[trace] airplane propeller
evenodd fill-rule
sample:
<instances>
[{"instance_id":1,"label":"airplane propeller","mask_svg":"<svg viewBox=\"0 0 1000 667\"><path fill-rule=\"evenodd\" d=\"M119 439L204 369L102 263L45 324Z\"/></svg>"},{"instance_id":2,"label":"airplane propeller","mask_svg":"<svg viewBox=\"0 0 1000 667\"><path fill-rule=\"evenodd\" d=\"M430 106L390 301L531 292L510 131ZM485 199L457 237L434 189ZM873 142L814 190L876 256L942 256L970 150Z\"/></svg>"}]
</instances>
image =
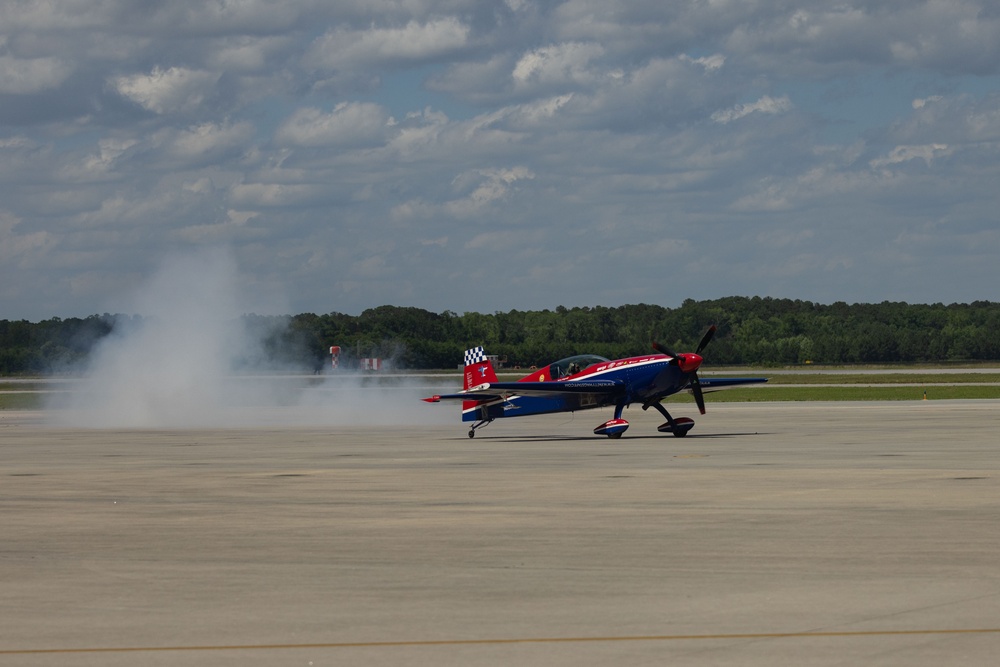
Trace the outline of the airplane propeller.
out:
<instances>
[{"instance_id":1,"label":"airplane propeller","mask_svg":"<svg viewBox=\"0 0 1000 667\"><path fill-rule=\"evenodd\" d=\"M702 360L700 355L712 339L717 329L716 325L711 325L704 335L696 349L695 353L690 355L682 354L676 354L658 342L653 341L653 348L661 353L672 357L670 363L677 366L683 371L690 374L690 387L700 413L705 415L706 411L701 385L697 374L697 370Z\"/></svg>"},{"instance_id":2,"label":"airplane propeller","mask_svg":"<svg viewBox=\"0 0 1000 667\"><path fill-rule=\"evenodd\" d=\"M674 358L674 359L678 358L676 354L665 346L661 344L654 340L652 344L653 349L660 353Z\"/></svg>"},{"instance_id":3,"label":"airplane propeller","mask_svg":"<svg viewBox=\"0 0 1000 667\"><path fill-rule=\"evenodd\" d=\"M695 354L700 354L712 339L717 329L716 325L711 325L697 347Z\"/></svg>"}]
</instances>

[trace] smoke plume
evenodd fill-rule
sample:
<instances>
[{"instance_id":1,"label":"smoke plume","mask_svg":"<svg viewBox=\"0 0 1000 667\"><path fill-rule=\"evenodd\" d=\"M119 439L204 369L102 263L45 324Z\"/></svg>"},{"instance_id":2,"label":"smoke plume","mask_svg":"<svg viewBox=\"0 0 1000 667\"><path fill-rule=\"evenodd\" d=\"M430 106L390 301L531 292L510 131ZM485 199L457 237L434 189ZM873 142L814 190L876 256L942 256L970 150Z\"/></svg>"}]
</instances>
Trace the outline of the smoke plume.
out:
<instances>
[{"instance_id":1,"label":"smoke plume","mask_svg":"<svg viewBox=\"0 0 1000 667\"><path fill-rule=\"evenodd\" d=\"M100 428L192 428L270 425L357 425L441 423L457 419L457 415L419 402L419 398L439 391L427 379L398 377L375 380L330 373L316 378L312 365L278 367L264 353L263 332L258 325L248 330L241 306L247 296L241 293L238 267L231 251L211 250L166 259L152 277L136 290L128 307L140 317L121 319L113 332L97 345L80 382L49 404L49 416L60 425Z\"/></svg>"}]
</instances>

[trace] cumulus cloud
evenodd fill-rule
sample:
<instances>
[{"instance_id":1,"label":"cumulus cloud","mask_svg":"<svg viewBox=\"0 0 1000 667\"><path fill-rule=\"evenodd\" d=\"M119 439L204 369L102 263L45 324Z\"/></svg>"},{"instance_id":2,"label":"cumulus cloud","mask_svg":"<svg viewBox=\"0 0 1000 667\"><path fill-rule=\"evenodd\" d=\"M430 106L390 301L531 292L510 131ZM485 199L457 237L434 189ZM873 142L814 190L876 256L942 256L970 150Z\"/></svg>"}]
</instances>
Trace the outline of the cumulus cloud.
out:
<instances>
[{"instance_id":1,"label":"cumulus cloud","mask_svg":"<svg viewBox=\"0 0 1000 667\"><path fill-rule=\"evenodd\" d=\"M0 202L3 251L23 249L3 264L3 307L13 318L87 315L103 308L100 296L134 280L138 265L150 265L167 249L227 240L255 277L294 295L290 307L298 311L358 310L399 300L431 309L528 308L611 299L658 300L664 293L621 272L621 261L675 287L669 293L699 298L742 290L818 299L902 298L963 299L969 288L919 279L901 281L890 248L916 225L930 238L948 233L953 248L980 247L995 225L1000 141L1000 16L986 0L879 3L631 2L425 2L317 3L312 0L150 3L71 1L0 5ZM960 263L970 285L994 285L1000 274L978 256ZM959 275L940 253L920 256L932 275ZM503 290L494 276L513 271L529 289ZM821 278L810 272L811 257L836 257ZM618 261L580 263L597 246ZM11 266L22 257L39 270L27 279ZM794 239L795 262L783 257L776 239Z\"/></svg>"},{"instance_id":2,"label":"cumulus cloud","mask_svg":"<svg viewBox=\"0 0 1000 667\"><path fill-rule=\"evenodd\" d=\"M914 99L911 104L913 109L921 109L929 104L939 102L944 99L941 95L936 95L927 98L921 99Z\"/></svg>"},{"instance_id":3,"label":"cumulus cloud","mask_svg":"<svg viewBox=\"0 0 1000 667\"><path fill-rule=\"evenodd\" d=\"M221 71L243 73L252 73L264 71L271 59L278 58L290 47L288 37L278 37L236 36L221 40L218 45L212 44L206 55L206 64L215 71Z\"/></svg>"},{"instance_id":4,"label":"cumulus cloud","mask_svg":"<svg viewBox=\"0 0 1000 667\"><path fill-rule=\"evenodd\" d=\"M227 155L238 154L244 150L255 135L255 127L247 121L233 123L226 121L220 123L208 122L190 126L179 131L166 131L163 138L168 154L189 164L219 159Z\"/></svg>"},{"instance_id":5,"label":"cumulus cloud","mask_svg":"<svg viewBox=\"0 0 1000 667\"><path fill-rule=\"evenodd\" d=\"M324 191L324 187L317 185L258 182L256 183L241 183L233 185L230 191L230 197L233 204L237 206L250 209L259 208L288 207L300 204L304 201L311 201L321 197Z\"/></svg>"},{"instance_id":6,"label":"cumulus cloud","mask_svg":"<svg viewBox=\"0 0 1000 667\"><path fill-rule=\"evenodd\" d=\"M668 258L682 258L690 255L693 247L692 243L688 239L680 238L658 238L646 242L636 243L622 247L614 248L608 253L608 257L614 261L637 262L661 261Z\"/></svg>"},{"instance_id":7,"label":"cumulus cloud","mask_svg":"<svg viewBox=\"0 0 1000 667\"><path fill-rule=\"evenodd\" d=\"M306 63L310 66L334 70L398 63L404 61L423 61L440 57L467 45L471 29L454 16L429 20L422 23L414 20L401 27L372 27L366 30L333 29L314 41L306 55Z\"/></svg>"},{"instance_id":8,"label":"cumulus cloud","mask_svg":"<svg viewBox=\"0 0 1000 667\"><path fill-rule=\"evenodd\" d=\"M948 144L929 144L931 145L913 146L898 146L892 149L888 155L872 160L869 164L874 168L879 168L901 163L916 159L922 160L929 167L934 158L947 153L949 149Z\"/></svg>"},{"instance_id":9,"label":"cumulus cloud","mask_svg":"<svg viewBox=\"0 0 1000 667\"><path fill-rule=\"evenodd\" d=\"M791 100L786 96L775 98L765 95L755 102L746 104L739 104L729 109L717 111L710 117L714 122L725 124L747 116L756 112L767 114L780 114L786 112L792 108Z\"/></svg>"},{"instance_id":10,"label":"cumulus cloud","mask_svg":"<svg viewBox=\"0 0 1000 667\"><path fill-rule=\"evenodd\" d=\"M219 76L213 72L177 67L172 67L165 70L155 67L150 73L118 77L112 80L111 84L118 93L148 110L158 114L191 111L200 106L217 83Z\"/></svg>"},{"instance_id":11,"label":"cumulus cloud","mask_svg":"<svg viewBox=\"0 0 1000 667\"><path fill-rule=\"evenodd\" d=\"M8 55L0 56L0 93L17 94L31 94L57 87L65 81L71 74L73 70L72 65L58 58L50 57L44 57L25 59L14 58Z\"/></svg>"},{"instance_id":12,"label":"cumulus cloud","mask_svg":"<svg viewBox=\"0 0 1000 667\"><path fill-rule=\"evenodd\" d=\"M681 54L680 59L702 66L707 71L713 71L721 69L725 63L726 57L721 54L713 54L712 56L693 58L685 54Z\"/></svg>"},{"instance_id":13,"label":"cumulus cloud","mask_svg":"<svg viewBox=\"0 0 1000 667\"><path fill-rule=\"evenodd\" d=\"M62 172L73 180L84 181L90 181L104 177L114 170L122 157L139 144L136 138L108 137L98 141L97 150L87 156L77 165L66 165Z\"/></svg>"},{"instance_id":14,"label":"cumulus cloud","mask_svg":"<svg viewBox=\"0 0 1000 667\"><path fill-rule=\"evenodd\" d=\"M524 165L507 169L494 169L476 170L459 176L452 183L456 189L467 189L470 185L474 186L471 192L460 199L447 202L444 207L449 214L459 218L464 218L481 213L488 206L511 195L518 181L533 179L536 175Z\"/></svg>"},{"instance_id":15,"label":"cumulus cloud","mask_svg":"<svg viewBox=\"0 0 1000 667\"><path fill-rule=\"evenodd\" d=\"M595 74L588 69L590 62L604 53L603 47L593 43L565 43L541 48L528 52L520 58L513 69L512 76L515 81L521 84L533 81L538 83L589 82Z\"/></svg>"},{"instance_id":16,"label":"cumulus cloud","mask_svg":"<svg viewBox=\"0 0 1000 667\"><path fill-rule=\"evenodd\" d=\"M27 259L27 256L36 251L41 250L52 245L55 240L51 234L43 231L24 233L18 233L16 228L22 221L13 216L0 210L0 260L7 262L13 262Z\"/></svg>"},{"instance_id":17,"label":"cumulus cloud","mask_svg":"<svg viewBox=\"0 0 1000 667\"><path fill-rule=\"evenodd\" d=\"M278 128L274 139L281 145L302 146L359 146L380 144L384 142L391 119L384 109L376 104L370 103L344 102L336 106L331 112L327 113L313 107L306 107L298 110Z\"/></svg>"},{"instance_id":18,"label":"cumulus cloud","mask_svg":"<svg viewBox=\"0 0 1000 667\"><path fill-rule=\"evenodd\" d=\"M508 106L489 113L478 116L463 124L465 136L480 138L501 136L501 140L511 141L523 136L524 130L551 127L565 123L565 118L560 124L560 114L574 98L574 93Z\"/></svg>"}]
</instances>

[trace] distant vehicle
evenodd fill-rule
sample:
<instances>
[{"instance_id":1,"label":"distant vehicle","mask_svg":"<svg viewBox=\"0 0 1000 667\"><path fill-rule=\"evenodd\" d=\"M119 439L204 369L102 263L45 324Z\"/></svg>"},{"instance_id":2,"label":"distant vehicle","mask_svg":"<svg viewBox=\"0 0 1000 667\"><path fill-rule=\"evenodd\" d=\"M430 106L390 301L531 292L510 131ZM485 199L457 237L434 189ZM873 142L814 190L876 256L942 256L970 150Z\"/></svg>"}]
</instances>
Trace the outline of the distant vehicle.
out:
<instances>
[{"instance_id":1,"label":"distant vehicle","mask_svg":"<svg viewBox=\"0 0 1000 667\"><path fill-rule=\"evenodd\" d=\"M614 405L614 417L593 429L595 434L618 439L630 425L622 416L623 410L633 403L640 403L644 411L653 406L667 420L657 430L683 438L694 425L694 420L687 417L673 418L661 403L661 399L684 390L692 392L701 415L706 413L703 392L736 386L768 382L766 378L723 378L699 379L697 372L703 361L701 354L717 330L713 324L705 334L694 353L676 354L659 343L652 343L657 354L614 360L591 354L577 355L551 363L515 382L499 382L494 369L481 346L465 351L464 386L460 393L433 396L422 400L433 403L445 400L462 400L462 421L474 422L467 435L473 439L477 430L500 418L576 411Z\"/></svg>"}]
</instances>

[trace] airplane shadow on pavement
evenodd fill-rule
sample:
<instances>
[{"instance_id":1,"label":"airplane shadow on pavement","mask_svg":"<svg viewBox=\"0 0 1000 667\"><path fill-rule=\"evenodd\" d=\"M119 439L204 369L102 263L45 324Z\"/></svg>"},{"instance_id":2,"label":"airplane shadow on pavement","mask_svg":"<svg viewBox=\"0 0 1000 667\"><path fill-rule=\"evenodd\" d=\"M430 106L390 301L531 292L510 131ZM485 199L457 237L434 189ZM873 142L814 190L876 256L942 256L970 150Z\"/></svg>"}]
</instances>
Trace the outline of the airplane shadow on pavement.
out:
<instances>
[{"instance_id":1,"label":"airplane shadow on pavement","mask_svg":"<svg viewBox=\"0 0 1000 667\"><path fill-rule=\"evenodd\" d=\"M598 435L545 435L523 436L488 435L479 435L473 440L486 440L500 442L522 443L533 442L605 442L610 445L621 444L628 441L643 440L670 440L679 442L689 442L693 440L707 440L768 435L768 433L754 432L745 432L741 433L689 434L681 439L669 434L658 434L623 436L619 439L612 439ZM467 440L468 438L456 438L456 440Z\"/></svg>"}]
</instances>

